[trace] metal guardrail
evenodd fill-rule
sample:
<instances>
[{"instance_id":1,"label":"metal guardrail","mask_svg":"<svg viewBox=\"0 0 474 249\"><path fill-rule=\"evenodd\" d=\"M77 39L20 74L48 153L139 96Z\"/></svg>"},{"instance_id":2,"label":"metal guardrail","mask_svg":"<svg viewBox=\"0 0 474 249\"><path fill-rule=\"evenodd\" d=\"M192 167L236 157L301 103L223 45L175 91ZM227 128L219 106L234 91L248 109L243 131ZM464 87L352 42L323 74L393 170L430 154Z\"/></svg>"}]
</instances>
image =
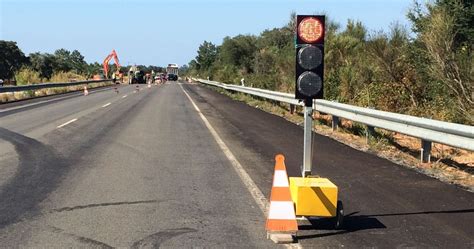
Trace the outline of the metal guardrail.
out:
<instances>
[{"instance_id":1,"label":"metal guardrail","mask_svg":"<svg viewBox=\"0 0 474 249\"><path fill-rule=\"evenodd\" d=\"M43 89L48 88L65 87L78 85L89 84L105 82L112 82L112 80L108 79L104 80L97 80L81 81L65 83L45 83L28 85L18 86L6 86L0 87L0 93L11 92L15 92L33 90Z\"/></svg>"},{"instance_id":2,"label":"metal guardrail","mask_svg":"<svg viewBox=\"0 0 474 249\"><path fill-rule=\"evenodd\" d=\"M337 127L340 118L344 118L367 125L369 135L375 127L400 133L421 139L421 160L424 162L429 162L432 141L458 148L474 151L474 126L464 125L417 117L355 106L324 100L314 100L314 106L315 110L332 115L333 127ZM299 100L295 99L293 94L285 93L250 87L222 83L218 82L199 79L192 79L205 84L210 85L233 91L240 92L260 97L293 105L304 105Z\"/></svg>"}]
</instances>

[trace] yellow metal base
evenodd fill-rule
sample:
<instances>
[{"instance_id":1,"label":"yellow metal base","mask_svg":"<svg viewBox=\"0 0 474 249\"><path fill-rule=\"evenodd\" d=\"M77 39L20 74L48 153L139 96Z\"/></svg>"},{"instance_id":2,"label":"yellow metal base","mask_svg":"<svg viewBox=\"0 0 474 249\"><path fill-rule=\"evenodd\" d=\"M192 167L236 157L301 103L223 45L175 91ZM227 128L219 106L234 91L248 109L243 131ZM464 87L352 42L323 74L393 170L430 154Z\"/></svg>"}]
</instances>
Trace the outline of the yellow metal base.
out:
<instances>
[{"instance_id":1,"label":"yellow metal base","mask_svg":"<svg viewBox=\"0 0 474 249\"><path fill-rule=\"evenodd\" d=\"M338 196L338 188L328 178L310 177L290 177L289 179L291 195L292 199L295 204L296 214L298 216L336 217L336 212Z\"/></svg>"}]
</instances>

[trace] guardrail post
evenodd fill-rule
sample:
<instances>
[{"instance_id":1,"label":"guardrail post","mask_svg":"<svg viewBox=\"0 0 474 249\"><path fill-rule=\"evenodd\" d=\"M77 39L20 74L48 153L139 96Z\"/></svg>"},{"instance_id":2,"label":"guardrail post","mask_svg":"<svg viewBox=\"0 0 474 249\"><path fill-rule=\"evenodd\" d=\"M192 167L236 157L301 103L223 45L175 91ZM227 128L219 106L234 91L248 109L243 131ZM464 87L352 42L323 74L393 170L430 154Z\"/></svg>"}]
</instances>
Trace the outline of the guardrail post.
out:
<instances>
[{"instance_id":1,"label":"guardrail post","mask_svg":"<svg viewBox=\"0 0 474 249\"><path fill-rule=\"evenodd\" d=\"M424 163L430 163L431 157L432 142L431 141L423 140L422 138L421 143L421 162Z\"/></svg>"},{"instance_id":2,"label":"guardrail post","mask_svg":"<svg viewBox=\"0 0 474 249\"><path fill-rule=\"evenodd\" d=\"M375 128L372 126L367 125L366 128L366 142L369 143L370 139L375 136Z\"/></svg>"},{"instance_id":3,"label":"guardrail post","mask_svg":"<svg viewBox=\"0 0 474 249\"><path fill-rule=\"evenodd\" d=\"M290 104L290 114L294 114L295 110L295 105L294 104Z\"/></svg>"},{"instance_id":4,"label":"guardrail post","mask_svg":"<svg viewBox=\"0 0 474 249\"><path fill-rule=\"evenodd\" d=\"M340 126L340 120L338 116L332 115L332 131L336 131L339 126Z\"/></svg>"}]
</instances>

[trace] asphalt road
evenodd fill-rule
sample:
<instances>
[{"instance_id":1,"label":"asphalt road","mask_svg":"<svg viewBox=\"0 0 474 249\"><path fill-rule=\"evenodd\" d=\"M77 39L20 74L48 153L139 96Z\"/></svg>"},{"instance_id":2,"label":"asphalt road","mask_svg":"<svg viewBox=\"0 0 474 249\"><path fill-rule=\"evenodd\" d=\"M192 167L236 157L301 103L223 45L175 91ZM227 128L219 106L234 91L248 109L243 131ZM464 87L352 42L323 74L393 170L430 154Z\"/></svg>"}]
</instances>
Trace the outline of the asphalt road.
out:
<instances>
[{"instance_id":1,"label":"asphalt road","mask_svg":"<svg viewBox=\"0 0 474 249\"><path fill-rule=\"evenodd\" d=\"M256 248L275 247L265 236L264 226L265 218L244 184L183 91L185 90L267 199L270 193L275 154L282 153L287 157L286 163L290 175L298 176L302 157L303 129L283 119L230 99L206 87L193 84L170 83L149 89L142 85L140 91L134 92L136 86L122 86L119 95L112 91L99 91L86 96L74 96L55 101L21 104L0 109L0 247L132 247L205 247ZM345 226L340 230L332 230L324 219L301 222L298 240L303 247L394 248L474 248L474 194L439 181L372 155L357 151L319 134L315 139L315 174L330 178L340 189L340 194L345 206Z\"/></svg>"}]
</instances>

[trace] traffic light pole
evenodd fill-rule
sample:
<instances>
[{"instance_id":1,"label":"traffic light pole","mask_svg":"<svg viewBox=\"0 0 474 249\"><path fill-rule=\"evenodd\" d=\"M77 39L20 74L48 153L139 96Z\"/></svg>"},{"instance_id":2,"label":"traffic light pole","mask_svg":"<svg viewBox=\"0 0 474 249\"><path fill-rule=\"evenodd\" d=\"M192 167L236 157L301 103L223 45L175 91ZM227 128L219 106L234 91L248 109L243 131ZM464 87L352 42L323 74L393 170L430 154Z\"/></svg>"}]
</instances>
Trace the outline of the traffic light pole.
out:
<instances>
[{"instance_id":1,"label":"traffic light pole","mask_svg":"<svg viewBox=\"0 0 474 249\"><path fill-rule=\"evenodd\" d=\"M324 95L324 45L325 15L296 15L296 21L295 52L295 99L304 100L304 146L302 172L302 177L310 176L312 172L312 127L313 99L323 99Z\"/></svg>"},{"instance_id":2,"label":"traffic light pole","mask_svg":"<svg viewBox=\"0 0 474 249\"><path fill-rule=\"evenodd\" d=\"M312 120L313 122L312 115L313 111L312 106L312 100L307 100L305 101L304 112L304 140L303 165L302 176L305 177L311 175L312 163Z\"/></svg>"}]
</instances>

